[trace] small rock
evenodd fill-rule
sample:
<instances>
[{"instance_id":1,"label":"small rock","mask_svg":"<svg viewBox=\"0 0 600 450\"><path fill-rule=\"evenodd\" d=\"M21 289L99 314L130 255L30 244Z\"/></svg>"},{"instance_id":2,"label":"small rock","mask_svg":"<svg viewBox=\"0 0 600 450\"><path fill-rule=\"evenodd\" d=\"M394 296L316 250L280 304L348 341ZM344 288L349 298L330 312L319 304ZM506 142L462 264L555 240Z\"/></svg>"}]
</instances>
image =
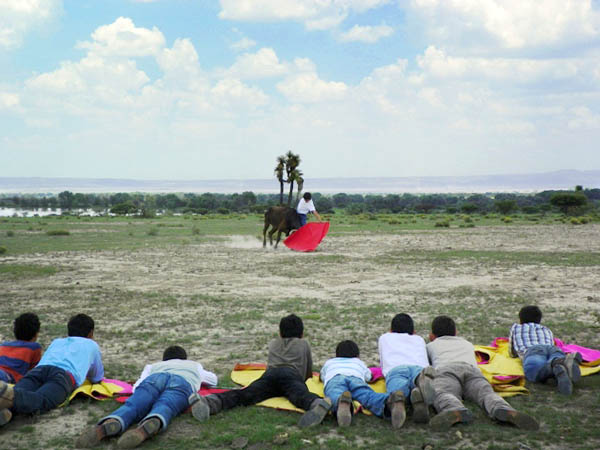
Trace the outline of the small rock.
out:
<instances>
[{"instance_id":1,"label":"small rock","mask_svg":"<svg viewBox=\"0 0 600 450\"><path fill-rule=\"evenodd\" d=\"M426 443L422 445L422 450L434 450L434 448L433 444L429 443Z\"/></svg>"},{"instance_id":2,"label":"small rock","mask_svg":"<svg viewBox=\"0 0 600 450\"><path fill-rule=\"evenodd\" d=\"M249 441L247 437L238 437L233 440L231 444L231 448L238 449L243 449L247 445Z\"/></svg>"},{"instance_id":3,"label":"small rock","mask_svg":"<svg viewBox=\"0 0 600 450\"><path fill-rule=\"evenodd\" d=\"M288 433L281 433L277 435L274 437L273 442L275 445L283 445L287 443L289 437Z\"/></svg>"},{"instance_id":4,"label":"small rock","mask_svg":"<svg viewBox=\"0 0 600 450\"><path fill-rule=\"evenodd\" d=\"M456 431L455 435L457 438L457 439L461 440L463 437L462 433L460 431Z\"/></svg>"},{"instance_id":5,"label":"small rock","mask_svg":"<svg viewBox=\"0 0 600 450\"><path fill-rule=\"evenodd\" d=\"M518 445L518 450L531 450L531 447L523 443L519 442Z\"/></svg>"},{"instance_id":6,"label":"small rock","mask_svg":"<svg viewBox=\"0 0 600 450\"><path fill-rule=\"evenodd\" d=\"M307 439L301 439L301 442L307 445L312 445L313 443L313 442Z\"/></svg>"}]
</instances>

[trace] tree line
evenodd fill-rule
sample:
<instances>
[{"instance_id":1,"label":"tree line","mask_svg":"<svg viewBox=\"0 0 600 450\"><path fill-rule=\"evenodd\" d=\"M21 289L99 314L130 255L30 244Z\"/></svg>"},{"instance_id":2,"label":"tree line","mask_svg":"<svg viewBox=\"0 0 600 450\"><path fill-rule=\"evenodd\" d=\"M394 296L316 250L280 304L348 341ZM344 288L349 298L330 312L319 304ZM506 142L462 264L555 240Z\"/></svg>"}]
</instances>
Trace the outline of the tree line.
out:
<instances>
[{"instance_id":1,"label":"tree line","mask_svg":"<svg viewBox=\"0 0 600 450\"><path fill-rule=\"evenodd\" d=\"M348 214L377 213L447 213L482 214L494 212L505 215L517 213L533 214L559 211L568 214L580 214L592 211L600 212L600 189L584 189L579 186L573 191L545 191L533 194L499 193L477 194L365 194L338 193L331 196L313 192L313 199L319 212L328 213L343 211ZM231 194L211 193L152 194L146 193L75 193L64 191L58 194L0 194L0 207L27 209L59 209L63 210L92 209L99 212L110 212L114 214L135 214L148 217L160 212L207 214L212 213L263 213L267 208L281 203L281 194L256 194L249 191Z\"/></svg>"}]
</instances>

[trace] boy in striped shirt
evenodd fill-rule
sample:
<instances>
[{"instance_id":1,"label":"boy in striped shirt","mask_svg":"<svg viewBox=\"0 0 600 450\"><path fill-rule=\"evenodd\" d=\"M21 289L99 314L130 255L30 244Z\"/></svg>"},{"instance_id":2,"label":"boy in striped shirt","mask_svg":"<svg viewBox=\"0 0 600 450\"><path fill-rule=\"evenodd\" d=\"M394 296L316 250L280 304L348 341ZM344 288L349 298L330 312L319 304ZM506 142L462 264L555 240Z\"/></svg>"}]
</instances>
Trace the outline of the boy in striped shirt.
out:
<instances>
[{"instance_id":1,"label":"boy in striped shirt","mask_svg":"<svg viewBox=\"0 0 600 450\"><path fill-rule=\"evenodd\" d=\"M38 316L33 313L24 313L15 319L13 329L16 340L7 342L0 344L0 380L9 383L13 384L17 382L31 369L36 366L41 357L42 351L40 344L36 342L40 328L40 322Z\"/></svg>"},{"instance_id":2,"label":"boy in striped shirt","mask_svg":"<svg viewBox=\"0 0 600 450\"><path fill-rule=\"evenodd\" d=\"M366 384L372 379L372 374L363 361L359 359L359 349L356 343L350 340L340 342L337 346L335 358L327 360L320 373L320 377L324 384L324 394L332 400L332 407L336 414L339 426L350 426L352 417L352 400L355 399L374 414L380 417L391 417L399 405L394 403L403 400L399 397L376 392Z\"/></svg>"},{"instance_id":3,"label":"boy in striped shirt","mask_svg":"<svg viewBox=\"0 0 600 450\"><path fill-rule=\"evenodd\" d=\"M559 393L569 396L572 392L572 385L580 380L581 376L579 366L582 360L581 354L577 352L566 354L555 345L553 334L550 329L540 324L542 317L542 313L538 306L529 305L522 308L519 313L520 324L512 324L509 336L509 344L511 355L520 357L523 364L523 369L527 380L535 382L543 382L552 377L556 378Z\"/></svg>"}]
</instances>

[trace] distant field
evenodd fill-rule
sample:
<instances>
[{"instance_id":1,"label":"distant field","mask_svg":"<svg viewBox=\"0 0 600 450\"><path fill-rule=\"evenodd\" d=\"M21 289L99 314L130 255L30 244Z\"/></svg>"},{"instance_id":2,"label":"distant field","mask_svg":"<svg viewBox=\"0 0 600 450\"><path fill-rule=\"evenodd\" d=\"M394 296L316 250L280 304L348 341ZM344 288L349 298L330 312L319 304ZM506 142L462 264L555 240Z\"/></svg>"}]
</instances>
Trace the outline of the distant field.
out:
<instances>
[{"instance_id":1,"label":"distant field","mask_svg":"<svg viewBox=\"0 0 600 450\"><path fill-rule=\"evenodd\" d=\"M219 375L221 387L233 387L228 375L236 362L265 362L268 341L276 334L280 316L293 312L304 318L307 339L312 345L316 371L333 354L338 341L351 338L359 344L362 358L369 364L378 364L377 337L389 329L391 317L398 312L409 312L415 320L418 334L427 336L432 318L442 313L453 316L461 334L477 344L488 344L493 338L506 335L521 306L536 303L544 310L544 322L564 341L600 349L600 222L575 223L559 215L381 215L333 215L329 216L330 232L315 253L294 253L282 245L278 250L262 249L262 217L258 215L171 216L153 219L90 217L0 218L0 300L0 339L10 339L13 317L24 311L37 311L42 321L40 342L45 348L53 338L65 335L68 317L80 311L91 315L97 322L95 337L103 351L107 377L134 381L146 363L158 361L165 346L179 344L186 348L188 355ZM600 433L596 425L600 416L600 375L585 377L571 398L560 397L552 386L527 384L532 394L509 398L509 403L539 418L542 430L532 434L492 423L474 404L466 404L475 413L475 423L438 434L410 421L397 433L385 421L359 414L350 428L340 429L330 417L317 429L301 430L296 427L299 414L256 407L240 408L212 417L207 424L197 424L189 414L176 419L166 432L146 444L143 448L230 448L233 438L245 436L253 448L275 447L282 433L288 433L285 448L319 448L346 449L365 447L420 449L428 443L436 449L457 448L498 449L600 449ZM0 448L72 448L81 430L118 406L117 402L77 399L69 406L35 418L18 418L0 430ZM114 448L114 440L98 448Z\"/></svg>"}]
</instances>

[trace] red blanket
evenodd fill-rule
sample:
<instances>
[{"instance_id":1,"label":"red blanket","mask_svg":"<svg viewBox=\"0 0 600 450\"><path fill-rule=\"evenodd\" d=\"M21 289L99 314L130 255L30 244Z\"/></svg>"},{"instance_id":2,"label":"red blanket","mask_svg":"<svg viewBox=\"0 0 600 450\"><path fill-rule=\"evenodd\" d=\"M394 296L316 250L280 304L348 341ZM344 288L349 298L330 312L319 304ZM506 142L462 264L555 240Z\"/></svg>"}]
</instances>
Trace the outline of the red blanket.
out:
<instances>
[{"instance_id":1,"label":"red blanket","mask_svg":"<svg viewBox=\"0 0 600 450\"><path fill-rule=\"evenodd\" d=\"M329 228L329 222L311 222L303 226L288 237L284 242L287 247L295 251L308 252L315 250L327 233Z\"/></svg>"}]
</instances>

